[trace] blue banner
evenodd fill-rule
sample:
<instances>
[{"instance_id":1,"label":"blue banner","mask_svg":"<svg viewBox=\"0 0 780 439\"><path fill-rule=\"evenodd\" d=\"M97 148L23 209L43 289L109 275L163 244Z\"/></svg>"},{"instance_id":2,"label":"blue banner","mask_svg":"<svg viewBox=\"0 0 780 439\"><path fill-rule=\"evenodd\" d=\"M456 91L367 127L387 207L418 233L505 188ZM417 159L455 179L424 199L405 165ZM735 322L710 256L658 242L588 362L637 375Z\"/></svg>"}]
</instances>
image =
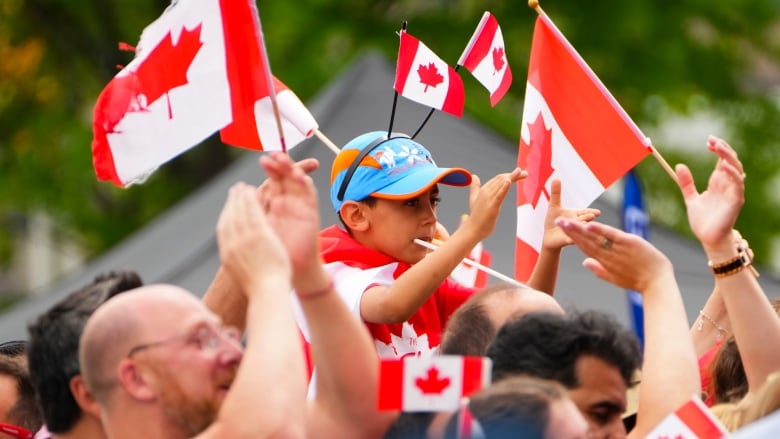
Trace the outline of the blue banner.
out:
<instances>
[{"instance_id":1,"label":"blue banner","mask_svg":"<svg viewBox=\"0 0 780 439\"><path fill-rule=\"evenodd\" d=\"M624 231L640 236L647 240L648 238L648 226L649 220L644 206L641 188L639 181L633 169L624 176L624 195L622 217ZM627 293L629 312L634 330L642 346L644 346L643 305L643 299L640 293L629 289Z\"/></svg>"}]
</instances>

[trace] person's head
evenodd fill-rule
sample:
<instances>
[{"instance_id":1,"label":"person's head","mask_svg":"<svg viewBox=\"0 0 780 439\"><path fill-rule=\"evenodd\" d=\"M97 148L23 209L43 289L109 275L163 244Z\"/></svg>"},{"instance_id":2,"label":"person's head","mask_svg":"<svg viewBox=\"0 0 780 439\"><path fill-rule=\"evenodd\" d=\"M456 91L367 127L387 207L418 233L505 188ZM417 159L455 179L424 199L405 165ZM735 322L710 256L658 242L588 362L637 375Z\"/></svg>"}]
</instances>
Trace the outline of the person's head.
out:
<instances>
[{"instance_id":1,"label":"person's head","mask_svg":"<svg viewBox=\"0 0 780 439\"><path fill-rule=\"evenodd\" d=\"M519 288L509 284L497 284L486 288L471 297L450 316L442 338L441 347L441 354L484 356L489 345L493 340L500 327L511 318L514 319L531 312L540 312L563 313L562 307L549 295L536 290Z\"/></svg>"},{"instance_id":2,"label":"person's head","mask_svg":"<svg viewBox=\"0 0 780 439\"><path fill-rule=\"evenodd\" d=\"M739 351L736 341L733 337L731 337L723 343L711 365L712 378L709 385L708 392L713 396L715 404L724 403L735 403L740 401L748 392L748 383Z\"/></svg>"},{"instance_id":3,"label":"person's head","mask_svg":"<svg viewBox=\"0 0 780 439\"><path fill-rule=\"evenodd\" d=\"M51 432L60 434L68 432L81 417L83 411L91 402L81 379L78 357L79 339L88 318L105 301L119 293L141 286L142 282L138 274L132 271L117 271L96 277L93 282L72 293L36 319L28 328L30 339L28 350L30 375L41 405L47 427Z\"/></svg>"},{"instance_id":4,"label":"person's head","mask_svg":"<svg viewBox=\"0 0 780 439\"><path fill-rule=\"evenodd\" d=\"M568 394L589 423L591 432L596 437L606 437L626 434L621 418L626 406L626 391L631 385L632 373L641 366L641 352L638 341L632 332L622 327L612 316L596 311L570 311L565 315L545 313L533 313L509 322L502 327L488 350L488 356L493 360L493 377L496 381L517 375L525 375L559 382L568 390Z\"/></svg>"},{"instance_id":5,"label":"person's head","mask_svg":"<svg viewBox=\"0 0 780 439\"><path fill-rule=\"evenodd\" d=\"M138 421L149 418L153 422L157 420L186 437L195 436L215 420L220 407L235 377L242 354L240 335L234 328L224 328L216 315L206 308L202 302L185 290L171 285L150 285L113 299L97 310L88 321L81 338L80 357L84 379L111 426L111 418Z\"/></svg>"},{"instance_id":6,"label":"person's head","mask_svg":"<svg viewBox=\"0 0 780 439\"><path fill-rule=\"evenodd\" d=\"M32 433L36 432L41 426L43 422L42 416L36 400L35 393L27 370L23 363L17 357L0 355L0 424L5 424L0 430L0 437L4 437L3 431L19 430L19 427Z\"/></svg>"},{"instance_id":7,"label":"person's head","mask_svg":"<svg viewBox=\"0 0 780 439\"><path fill-rule=\"evenodd\" d=\"M464 421L463 411L468 410L485 439L586 439L588 432L588 424L560 384L550 381L527 377L513 377L498 382L471 396L460 412L450 418L446 431L445 437L449 439L470 439L458 435L458 424Z\"/></svg>"},{"instance_id":8,"label":"person's head","mask_svg":"<svg viewBox=\"0 0 780 439\"><path fill-rule=\"evenodd\" d=\"M403 262L414 263L421 259L428 250L413 243L414 238L430 241L434 236L437 219L436 208L438 201L438 183L457 186L468 185L471 181L471 174L463 168L438 168L427 149L407 136L393 133L388 140L385 132L370 132L359 136L347 143L334 160L331 171L331 185L330 196L333 207L347 230L362 244L375 249Z\"/></svg>"}]
</instances>

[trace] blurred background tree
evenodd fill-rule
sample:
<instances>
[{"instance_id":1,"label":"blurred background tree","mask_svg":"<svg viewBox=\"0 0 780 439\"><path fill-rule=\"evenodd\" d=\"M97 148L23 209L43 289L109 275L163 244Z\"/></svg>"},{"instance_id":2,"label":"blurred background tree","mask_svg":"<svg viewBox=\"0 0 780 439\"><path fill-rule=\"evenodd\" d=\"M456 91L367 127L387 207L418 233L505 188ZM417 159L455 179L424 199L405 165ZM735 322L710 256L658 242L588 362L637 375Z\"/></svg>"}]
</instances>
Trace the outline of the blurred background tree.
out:
<instances>
[{"instance_id":1,"label":"blurred background tree","mask_svg":"<svg viewBox=\"0 0 780 439\"><path fill-rule=\"evenodd\" d=\"M215 137L163 167L145 185L123 190L95 180L90 153L92 107L101 89L133 54L117 50L117 42L136 43L142 29L162 13L168 0L1 0L0 5L0 217L0 268L11 263L16 223L39 211L52 218L58 235L71 237L90 257L111 246L222 169L240 151L221 145ZM701 184L713 161L703 148L709 132L726 137L739 152L747 170L749 195L738 226L749 239L760 263L770 264L780 228L780 158L775 153L780 123L776 91L780 80L780 4L773 0L705 1L701 0L568 1L545 0L541 5L670 163L689 162ZM535 12L519 1L435 0L300 0L295 2L267 1L258 3L274 73L306 102L366 49L378 50L394 61L398 43L395 34L403 20L409 20L409 31L453 65L485 10L491 10L501 24L515 81L507 98L491 109L485 91L471 76L463 75L467 97L467 113L515 142L518 136L528 58ZM652 218L689 235L681 199L674 184L651 158L638 166Z\"/></svg>"}]
</instances>

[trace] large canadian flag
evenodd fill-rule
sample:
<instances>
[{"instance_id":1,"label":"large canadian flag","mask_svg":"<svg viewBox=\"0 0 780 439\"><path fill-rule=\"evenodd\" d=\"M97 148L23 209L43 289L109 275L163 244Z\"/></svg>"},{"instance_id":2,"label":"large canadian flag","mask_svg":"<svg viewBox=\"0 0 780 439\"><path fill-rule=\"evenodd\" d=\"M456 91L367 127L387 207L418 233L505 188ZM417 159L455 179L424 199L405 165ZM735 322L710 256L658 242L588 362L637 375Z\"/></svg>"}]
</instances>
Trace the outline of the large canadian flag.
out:
<instances>
[{"instance_id":1,"label":"large canadian flag","mask_svg":"<svg viewBox=\"0 0 780 439\"><path fill-rule=\"evenodd\" d=\"M465 96L462 80L455 70L446 63L415 37L410 36L406 31L402 30L401 32L394 87L397 92L403 96L418 103L441 110L459 117L462 115L465 102Z\"/></svg>"},{"instance_id":2,"label":"large canadian flag","mask_svg":"<svg viewBox=\"0 0 780 439\"><path fill-rule=\"evenodd\" d=\"M459 407L461 399L489 385L491 381L491 371L492 363L488 357L444 356L420 357L410 356L399 359L381 359L378 399L378 409L383 410L399 410L411 412L430 411L454 411Z\"/></svg>"},{"instance_id":3,"label":"large canadian flag","mask_svg":"<svg viewBox=\"0 0 780 439\"><path fill-rule=\"evenodd\" d=\"M694 397L667 417L646 436L649 439L719 439L727 436L728 432L724 426L715 418L703 402L698 397Z\"/></svg>"},{"instance_id":4,"label":"large canadian flag","mask_svg":"<svg viewBox=\"0 0 780 439\"><path fill-rule=\"evenodd\" d=\"M253 120L258 101L267 87L259 54L258 41L257 15L253 0L190 0L178 2L143 31L134 59L112 79L99 96L94 109L92 150L94 167L98 178L123 186L144 181L157 168L234 121L234 115L246 115ZM310 122L300 124L302 130L309 130Z\"/></svg>"},{"instance_id":5,"label":"large canadian flag","mask_svg":"<svg viewBox=\"0 0 780 439\"><path fill-rule=\"evenodd\" d=\"M500 27L495 17L486 10L475 32L471 38L457 64L463 66L472 73L477 80L490 92L491 105L495 106L506 93L512 82L512 75L506 55L503 35Z\"/></svg>"},{"instance_id":6,"label":"large canadian flag","mask_svg":"<svg viewBox=\"0 0 780 439\"><path fill-rule=\"evenodd\" d=\"M517 201L517 231L515 263L515 277L523 282L530 276L541 248L545 217L550 198L549 189L552 179L559 179L562 183L561 205L567 208L585 208L607 188L651 152L649 141L642 133L588 66L546 15L541 14L536 21L531 52L519 145L518 166L528 171L528 177L518 182Z\"/></svg>"}]
</instances>

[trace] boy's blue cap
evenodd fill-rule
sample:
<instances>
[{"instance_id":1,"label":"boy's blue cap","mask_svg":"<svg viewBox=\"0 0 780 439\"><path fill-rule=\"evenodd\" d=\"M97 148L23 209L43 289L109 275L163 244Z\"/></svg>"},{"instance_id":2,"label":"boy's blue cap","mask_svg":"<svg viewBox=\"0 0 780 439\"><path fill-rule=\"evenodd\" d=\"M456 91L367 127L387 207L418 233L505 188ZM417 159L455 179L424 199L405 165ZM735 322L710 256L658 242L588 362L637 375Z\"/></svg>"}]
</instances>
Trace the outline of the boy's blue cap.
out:
<instances>
[{"instance_id":1,"label":"boy's blue cap","mask_svg":"<svg viewBox=\"0 0 780 439\"><path fill-rule=\"evenodd\" d=\"M471 183L471 174L463 168L440 168L436 166L429 151L424 147L407 136L395 133L388 139L385 132L377 131L363 134L348 142L334 160L331 172L331 183L330 198L335 211L340 212L343 202L348 200L360 201L370 196L383 199L393 199L397 200L413 198L428 190L435 184L439 183L456 186L465 186ZM349 176L352 167L355 168Z\"/></svg>"}]
</instances>

